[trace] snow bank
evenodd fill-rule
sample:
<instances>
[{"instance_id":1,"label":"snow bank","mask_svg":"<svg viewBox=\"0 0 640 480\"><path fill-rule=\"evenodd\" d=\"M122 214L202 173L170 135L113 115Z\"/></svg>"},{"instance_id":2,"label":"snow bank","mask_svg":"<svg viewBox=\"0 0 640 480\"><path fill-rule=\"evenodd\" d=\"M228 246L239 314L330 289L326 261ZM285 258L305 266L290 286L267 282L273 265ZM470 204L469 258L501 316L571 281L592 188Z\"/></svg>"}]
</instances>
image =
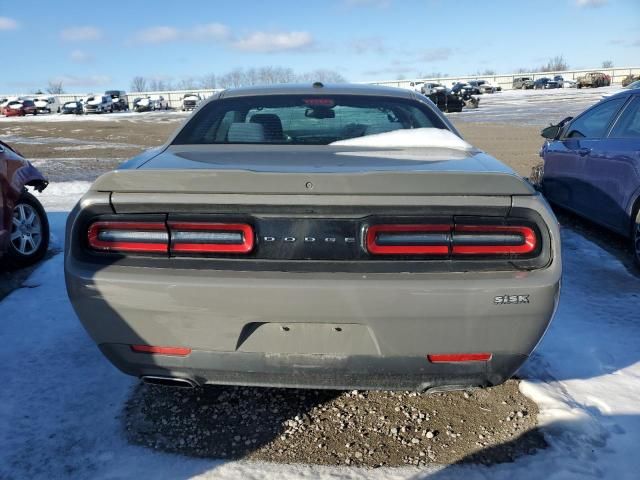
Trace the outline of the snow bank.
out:
<instances>
[{"instance_id":1,"label":"snow bank","mask_svg":"<svg viewBox=\"0 0 640 480\"><path fill-rule=\"evenodd\" d=\"M71 182L51 182L45 190L41 193L33 192L38 198L45 208L46 212L68 212L73 208L79 199L90 187L92 183L85 181L75 181Z\"/></svg>"},{"instance_id":2,"label":"snow bank","mask_svg":"<svg viewBox=\"0 0 640 480\"><path fill-rule=\"evenodd\" d=\"M337 141L329 144L335 146L346 146L396 148L426 148L430 147L463 150L469 150L473 148L472 146L453 133L447 130L434 128L420 128L418 129L404 129L388 132L363 136L346 140Z\"/></svg>"}]
</instances>

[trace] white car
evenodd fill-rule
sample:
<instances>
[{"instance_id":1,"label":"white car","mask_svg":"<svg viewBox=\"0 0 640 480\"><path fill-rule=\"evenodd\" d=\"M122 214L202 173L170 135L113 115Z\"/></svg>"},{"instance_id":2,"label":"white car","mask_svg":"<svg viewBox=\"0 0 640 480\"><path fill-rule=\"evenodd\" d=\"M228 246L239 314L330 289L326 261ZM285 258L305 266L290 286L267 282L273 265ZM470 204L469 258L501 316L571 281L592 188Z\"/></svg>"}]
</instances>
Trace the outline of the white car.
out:
<instances>
[{"instance_id":1,"label":"white car","mask_svg":"<svg viewBox=\"0 0 640 480\"><path fill-rule=\"evenodd\" d=\"M83 104L84 114L92 113L109 113L113 112L113 105L111 96L105 95L90 95L84 99Z\"/></svg>"},{"instance_id":2,"label":"white car","mask_svg":"<svg viewBox=\"0 0 640 480\"><path fill-rule=\"evenodd\" d=\"M445 86L441 84L433 82L427 82L422 84L420 91L423 94L427 96L438 91L446 90Z\"/></svg>"},{"instance_id":3,"label":"white car","mask_svg":"<svg viewBox=\"0 0 640 480\"><path fill-rule=\"evenodd\" d=\"M166 99L161 95L152 95L148 98L151 100L152 104L152 110L166 110L169 108L169 104L167 99Z\"/></svg>"},{"instance_id":4,"label":"white car","mask_svg":"<svg viewBox=\"0 0 640 480\"><path fill-rule=\"evenodd\" d=\"M4 97L0 98L0 111L6 107L10 102L19 100L19 98L14 96L15 97Z\"/></svg>"},{"instance_id":5,"label":"white car","mask_svg":"<svg viewBox=\"0 0 640 480\"><path fill-rule=\"evenodd\" d=\"M61 105L57 98L53 96L35 96L33 100L39 114L44 113L59 113L61 109Z\"/></svg>"}]
</instances>

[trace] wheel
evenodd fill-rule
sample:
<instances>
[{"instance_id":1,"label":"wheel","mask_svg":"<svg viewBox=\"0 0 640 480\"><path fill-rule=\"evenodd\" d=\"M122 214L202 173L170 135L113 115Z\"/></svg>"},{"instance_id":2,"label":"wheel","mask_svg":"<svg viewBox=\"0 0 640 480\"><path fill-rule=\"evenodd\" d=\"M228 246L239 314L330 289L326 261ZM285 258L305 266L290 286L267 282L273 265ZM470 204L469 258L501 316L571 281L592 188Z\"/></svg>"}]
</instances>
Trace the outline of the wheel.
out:
<instances>
[{"instance_id":1,"label":"wheel","mask_svg":"<svg viewBox=\"0 0 640 480\"><path fill-rule=\"evenodd\" d=\"M632 251L636 265L640 268L640 204L636 210L636 214L632 223L632 232L631 236L632 242Z\"/></svg>"},{"instance_id":2,"label":"wheel","mask_svg":"<svg viewBox=\"0 0 640 480\"><path fill-rule=\"evenodd\" d=\"M46 214L41 204L31 193L24 191L14 206L10 238L6 254L3 260L9 267L17 268L33 264L42 259L48 249L49 241L49 226Z\"/></svg>"}]
</instances>

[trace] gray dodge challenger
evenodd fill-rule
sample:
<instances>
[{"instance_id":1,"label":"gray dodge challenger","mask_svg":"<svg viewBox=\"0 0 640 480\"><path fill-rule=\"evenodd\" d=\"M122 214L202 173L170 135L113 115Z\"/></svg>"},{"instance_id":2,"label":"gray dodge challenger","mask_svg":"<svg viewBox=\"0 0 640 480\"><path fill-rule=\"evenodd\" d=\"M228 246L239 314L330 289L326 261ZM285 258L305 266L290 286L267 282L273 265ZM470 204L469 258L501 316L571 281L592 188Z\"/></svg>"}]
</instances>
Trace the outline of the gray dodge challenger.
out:
<instances>
[{"instance_id":1,"label":"gray dodge challenger","mask_svg":"<svg viewBox=\"0 0 640 480\"><path fill-rule=\"evenodd\" d=\"M544 199L527 182L497 160L466 143L433 103L419 93L397 88L316 83L312 85L257 87L224 91L203 102L164 146L145 152L98 179L69 215L66 232L65 265L67 291L81 322L105 356L122 371L154 384L191 387L209 383L308 388L438 390L494 385L505 381L524 363L546 331L558 302L561 268L558 222Z\"/></svg>"}]
</instances>

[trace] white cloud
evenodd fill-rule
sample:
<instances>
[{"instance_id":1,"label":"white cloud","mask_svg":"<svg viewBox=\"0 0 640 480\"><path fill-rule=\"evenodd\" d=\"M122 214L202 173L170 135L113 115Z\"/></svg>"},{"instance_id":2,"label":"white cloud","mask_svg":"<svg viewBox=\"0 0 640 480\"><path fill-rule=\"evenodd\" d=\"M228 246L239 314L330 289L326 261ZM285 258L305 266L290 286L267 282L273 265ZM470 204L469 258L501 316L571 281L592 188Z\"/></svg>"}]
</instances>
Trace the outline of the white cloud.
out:
<instances>
[{"instance_id":1,"label":"white cloud","mask_svg":"<svg viewBox=\"0 0 640 480\"><path fill-rule=\"evenodd\" d=\"M575 4L579 7L584 8L591 8L600 7L606 5L608 2L608 0L575 0Z\"/></svg>"},{"instance_id":2,"label":"white cloud","mask_svg":"<svg viewBox=\"0 0 640 480\"><path fill-rule=\"evenodd\" d=\"M267 53L271 53L304 49L311 47L314 41L311 34L303 31L283 32L275 32L271 33L258 31L249 34L233 42L232 45L235 49L248 52Z\"/></svg>"},{"instance_id":3,"label":"white cloud","mask_svg":"<svg viewBox=\"0 0 640 480\"><path fill-rule=\"evenodd\" d=\"M90 87L107 85L111 83L111 77L107 75L76 76L70 75L62 75L49 80L56 83L61 81L64 87Z\"/></svg>"},{"instance_id":4,"label":"white cloud","mask_svg":"<svg viewBox=\"0 0 640 480\"><path fill-rule=\"evenodd\" d=\"M71 52L70 57L71 60L76 63L88 63L94 60L94 59L93 55L82 50L75 50Z\"/></svg>"},{"instance_id":5,"label":"white cloud","mask_svg":"<svg viewBox=\"0 0 640 480\"><path fill-rule=\"evenodd\" d=\"M4 17L0 16L0 31L5 31L18 29L19 25L17 21L13 19L8 17Z\"/></svg>"},{"instance_id":6,"label":"white cloud","mask_svg":"<svg viewBox=\"0 0 640 480\"><path fill-rule=\"evenodd\" d=\"M197 25L184 35L195 40L212 40L219 41L228 39L231 34L229 27L223 24L217 23L210 23L206 24Z\"/></svg>"},{"instance_id":7,"label":"white cloud","mask_svg":"<svg viewBox=\"0 0 640 480\"><path fill-rule=\"evenodd\" d=\"M81 27L70 27L62 30L60 33L61 38L66 41L90 41L99 40L103 37L103 33L101 29L97 27L89 26L83 26Z\"/></svg>"},{"instance_id":8,"label":"white cloud","mask_svg":"<svg viewBox=\"0 0 640 480\"><path fill-rule=\"evenodd\" d=\"M446 47L441 47L439 48L427 49L420 54L419 59L425 62L431 62L442 61L446 60L451 56L453 52L450 48Z\"/></svg>"},{"instance_id":9,"label":"white cloud","mask_svg":"<svg viewBox=\"0 0 640 480\"><path fill-rule=\"evenodd\" d=\"M153 44L171 42L183 40L198 41L223 41L230 38L231 32L228 26L220 23L208 23L206 24L199 24L187 29L182 30L175 27L167 26L160 26L152 27L138 31L133 38L133 43L142 43Z\"/></svg>"},{"instance_id":10,"label":"white cloud","mask_svg":"<svg viewBox=\"0 0 640 480\"><path fill-rule=\"evenodd\" d=\"M145 29L140 31L135 35L134 40L139 43L161 43L175 41L180 37L180 33L177 28L166 26L158 26Z\"/></svg>"}]
</instances>

